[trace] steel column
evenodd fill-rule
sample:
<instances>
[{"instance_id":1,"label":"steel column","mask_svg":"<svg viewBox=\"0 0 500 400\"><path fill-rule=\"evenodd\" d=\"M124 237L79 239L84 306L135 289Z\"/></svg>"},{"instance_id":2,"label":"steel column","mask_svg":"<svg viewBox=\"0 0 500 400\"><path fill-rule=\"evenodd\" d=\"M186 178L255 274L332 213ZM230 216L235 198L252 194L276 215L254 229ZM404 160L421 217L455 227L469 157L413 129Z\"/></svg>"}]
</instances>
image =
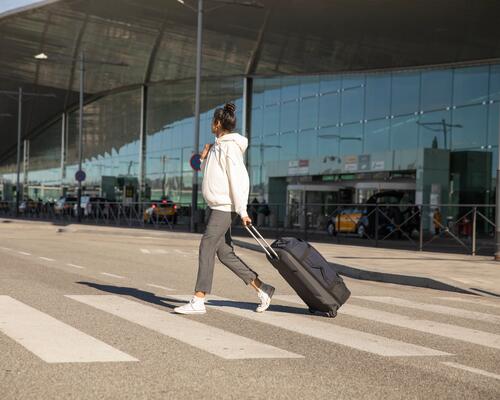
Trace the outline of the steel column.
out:
<instances>
[{"instance_id":1,"label":"steel column","mask_svg":"<svg viewBox=\"0 0 500 400\"><path fill-rule=\"evenodd\" d=\"M201 92L201 82L202 60L202 42L203 20L203 0L198 0L198 8L197 13L198 17L197 34L197 44L196 67L196 77L195 100L195 120L194 143L194 154L199 153L200 125L200 114ZM198 171L193 171L192 194L190 228L191 232L197 232L197 224L198 226L197 215L198 189Z\"/></svg>"}]
</instances>

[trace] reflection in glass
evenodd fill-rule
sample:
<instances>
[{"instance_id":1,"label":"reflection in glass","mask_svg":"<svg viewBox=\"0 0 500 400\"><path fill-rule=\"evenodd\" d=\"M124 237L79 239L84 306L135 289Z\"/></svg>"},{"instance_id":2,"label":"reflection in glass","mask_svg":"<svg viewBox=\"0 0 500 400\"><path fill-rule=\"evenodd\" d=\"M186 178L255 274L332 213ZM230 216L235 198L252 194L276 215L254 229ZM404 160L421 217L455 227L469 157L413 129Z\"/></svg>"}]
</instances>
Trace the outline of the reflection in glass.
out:
<instances>
[{"instance_id":1,"label":"reflection in glass","mask_svg":"<svg viewBox=\"0 0 500 400\"><path fill-rule=\"evenodd\" d=\"M392 75L392 106L391 115L398 116L417 112L421 109L419 107L420 97L420 73L394 72Z\"/></svg>"},{"instance_id":2,"label":"reflection in glass","mask_svg":"<svg viewBox=\"0 0 500 400\"><path fill-rule=\"evenodd\" d=\"M488 100L488 89L489 67L485 66L480 67L473 67L458 69L454 70L453 99L453 105L458 106L470 104L476 104Z\"/></svg>"},{"instance_id":3,"label":"reflection in glass","mask_svg":"<svg viewBox=\"0 0 500 400\"><path fill-rule=\"evenodd\" d=\"M364 119L368 120L382 118L387 116L390 114L391 92L391 79L390 75L373 75L366 78L366 110Z\"/></svg>"},{"instance_id":4,"label":"reflection in glass","mask_svg":"<svg viewBox=\"0 0 500 400\"><path fill-rule=\"evenodd\" d=\"M461 107L453 110L453 127L451 128L450 141L452 149L477 149L487 144L487 113L488 109L487 105L478 105L476 106L471 106Z\"/></svg>"},{"instance_id":5,"label":"reflection in glass","mask_svg":"<svg viewBox=\"0 0 500 400\"><path fill-rule=\"evenodd\" d=\"M453 71L451 70L433 70L431 71L426 71L422 72L421 91L421 110L426 111L440 110L451 106L452 81Z\"/></svg>"}]
</instances>

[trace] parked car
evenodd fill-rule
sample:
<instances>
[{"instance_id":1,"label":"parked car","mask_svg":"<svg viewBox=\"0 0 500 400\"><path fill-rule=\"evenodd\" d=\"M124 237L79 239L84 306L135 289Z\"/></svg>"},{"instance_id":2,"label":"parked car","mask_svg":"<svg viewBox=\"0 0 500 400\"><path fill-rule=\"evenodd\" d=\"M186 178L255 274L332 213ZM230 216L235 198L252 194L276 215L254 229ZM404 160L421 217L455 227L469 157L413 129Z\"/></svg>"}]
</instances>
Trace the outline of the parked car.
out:
<instances>
[{"instance_id":1,"label":"parked car","mask_svg":"<svg viewBox=\"0 0 500 400\"><path fill-rule=\"evenodd\" d=\"M166 222L177 224L177 217L178 213L177 206L169 197L165 197L157 201L152 201L150 206L144 211L143 218L145 223Z\"/></svg>"},{"instance_id":2,"label":"parked car","mask_svg":"<svg viewBox=\"0 0 500 400\"><path fill-rule=\"evenodd\" d=\"M358 208L353 208L349 209L345 209L338 211L330 216L330 218L327 224L327 230L330 235L334 236L338 233L354 233L361 237L365 236L366 222L366 211Z\"/></svg>"},{"instance_id":3,"label":"parked car","mask_svg":"<svg viewBox=\"0 0 500 400\"><path fill-rule=\"evenodd\" d=\"M71 211L77 201L77 198L73 196L62 196L55 202L54 207L54 213L57 214L71 214Z\"/></svg>"},{"instance_id":4,"label":"parked car","mask_svg":"<svg viewBox=\"0 0 500 400\"><path fill-rule=\"evenodd\" d=\"M367 201L367 205L355 207L338 211L330 216L327 226L328 233L332 235L339 233L355 233L360 237L376 237L376 227L378 224L378 237L383 238L389 236L392 238L401 238L403 232L410 237L418 236L418 232L420 223L420 216L417 209L411 204L402 204L405 194L404 192L392 191L384 191L372 195ZM401 226L401 231L397 230L397 226ZM376 209L378 209L378 222L377 219L377 213Z\"/></svg>"}]
</instances>

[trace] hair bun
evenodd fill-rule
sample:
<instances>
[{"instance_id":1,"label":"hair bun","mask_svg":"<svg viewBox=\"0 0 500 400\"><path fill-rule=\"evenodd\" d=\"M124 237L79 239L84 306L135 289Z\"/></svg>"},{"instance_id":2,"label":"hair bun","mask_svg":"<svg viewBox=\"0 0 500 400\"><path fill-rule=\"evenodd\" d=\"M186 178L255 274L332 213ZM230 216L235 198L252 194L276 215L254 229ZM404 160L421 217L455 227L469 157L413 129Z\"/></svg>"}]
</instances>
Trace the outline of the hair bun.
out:
<instances>
[{"instance_id":1,"label":"hair bun","mask_svg":"<svg viewBox=\"0 0 500 400\"><path fill-rule=\"evenodd\" d=\"M234 114L236 110L236 106L232 103L226 103L224 107L224 111L226 111Z\"/></svg>"}]
</instances>

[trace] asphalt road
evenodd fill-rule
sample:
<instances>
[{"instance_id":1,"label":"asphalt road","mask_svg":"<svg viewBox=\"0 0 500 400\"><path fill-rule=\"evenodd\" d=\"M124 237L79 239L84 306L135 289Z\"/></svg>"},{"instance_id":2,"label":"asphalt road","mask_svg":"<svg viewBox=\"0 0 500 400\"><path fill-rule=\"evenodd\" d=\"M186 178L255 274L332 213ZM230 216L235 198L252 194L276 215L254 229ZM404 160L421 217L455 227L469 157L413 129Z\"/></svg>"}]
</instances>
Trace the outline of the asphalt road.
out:
<instances>
[{"instance_id":1,"label":"asphalt road","mask_svg":"<svg viewBox=\"0 0 500 400\"><path fill-rule=\"evenodd\" d=\"M212 300L207 315L186 317L171 314L172 309L190 295L196 277L198 237L186 234L109 229L100 231L57 232L58 228L50 224L13 222L0 225L0 399L9 399L343 399L500 399L500 301L426 289L346 280L354 296L335 319L310 315L291 289L259 253L237 248L237 253L257 271L263 280L277 287L276 299L269 311L261 315L251 311L257 302L257 296L219 263L216 268Z\"/></svg>"}]
</instances>

